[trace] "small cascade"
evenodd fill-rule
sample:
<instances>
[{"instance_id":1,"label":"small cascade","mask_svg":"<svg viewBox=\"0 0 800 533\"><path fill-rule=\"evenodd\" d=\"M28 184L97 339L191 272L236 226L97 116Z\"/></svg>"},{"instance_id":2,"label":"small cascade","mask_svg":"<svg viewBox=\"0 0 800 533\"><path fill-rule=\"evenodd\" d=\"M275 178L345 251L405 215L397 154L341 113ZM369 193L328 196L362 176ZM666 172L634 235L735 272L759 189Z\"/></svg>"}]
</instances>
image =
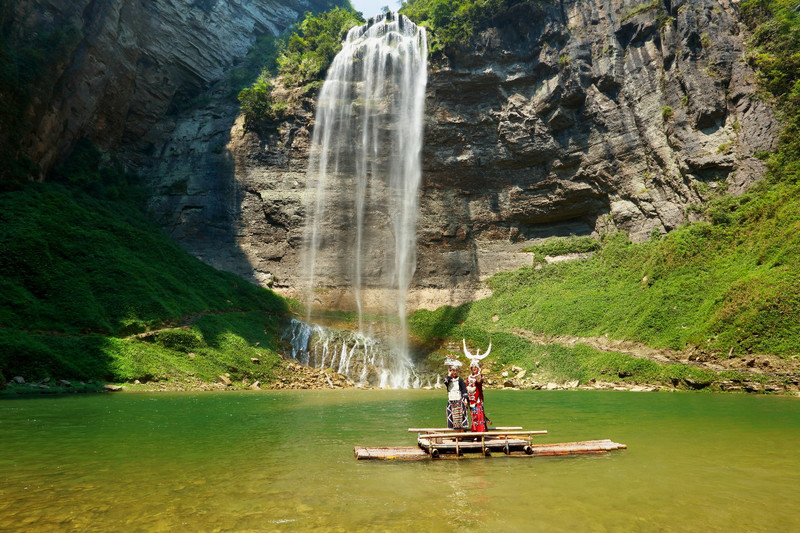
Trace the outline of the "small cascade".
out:
<instances>
[{"instance_id":1,"label":"small cascade","mask_svg":"<svg viewBox=\"0 0 800 533\"><path fill-rule=\"evenodd\" d=\"M304 245L304 269L307 286L306 303L310 312L318 290L349 288L341 301L358 311L359 331L364 331L363 312L367 310L398 320L391 341L393 356L383 363L380 384L401 389L415 385L413 365L407 349L406 296L416 265L416 234L427 63L427 38L424 28L419 28L403 15L387 13L372 18L366 25L350 29L340 53L334 58L319 96L308 169L308 213ZM341 343L329 356L345 371L355 362ZM356 348L349 344L353 356L370 351L363 344Z\"/></svg>"},{"instance_id":2,"label":"small cascade","mask_svg":"<svg viewBox=\"0 0 800 533\"><path fill-rule=\"evenodd\" d=\"M393 387L391 366L394 356L392 349L374 338L361 333L355 333L308 323L293 318L281 339L289 347L293 359L302 364L320 370L331 369L358 384L383 388ZM410 384L414 387L419 387L422 379L412 368Z\"/></svg>"}]
</instances>

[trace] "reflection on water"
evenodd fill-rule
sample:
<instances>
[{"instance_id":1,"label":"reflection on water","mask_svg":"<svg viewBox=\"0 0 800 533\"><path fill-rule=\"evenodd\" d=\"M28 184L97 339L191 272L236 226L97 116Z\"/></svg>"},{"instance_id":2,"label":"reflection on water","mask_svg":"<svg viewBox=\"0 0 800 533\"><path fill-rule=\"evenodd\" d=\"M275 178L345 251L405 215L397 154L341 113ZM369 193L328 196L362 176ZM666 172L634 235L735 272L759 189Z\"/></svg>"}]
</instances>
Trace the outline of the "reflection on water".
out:
<instances>
[{"instance_id":1,"label":"reflection on water","mask_svg":"<svg viewBox=\"0 0 800 533\"><path fill-rule=\"evenodd\" d=\"M397 463L354 461L352 446L412 445L408 427L440 426L445 417L442 391L361 391L351 390L176 394L133 394L5 399L0 402L0 531L128 530L251 531L271 530L366 531L446 531L465 527L517 531L800 531L796 506L800 493L800 401L794 398L688 394L645 394L598 392L487 391L487 410L497 424L550 430L541 443L607 438L628 444L629 449L605 455L552 458L505 458Z\"/></svg>"}]
</instances>

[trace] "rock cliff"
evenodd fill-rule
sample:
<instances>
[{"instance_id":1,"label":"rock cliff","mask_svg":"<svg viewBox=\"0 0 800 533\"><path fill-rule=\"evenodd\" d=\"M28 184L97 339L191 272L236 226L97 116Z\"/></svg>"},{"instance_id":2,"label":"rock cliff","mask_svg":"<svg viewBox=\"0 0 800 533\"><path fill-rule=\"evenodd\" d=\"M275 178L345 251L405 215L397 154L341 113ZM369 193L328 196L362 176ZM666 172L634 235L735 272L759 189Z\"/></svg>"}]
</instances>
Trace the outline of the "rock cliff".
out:
<instances>
[{"instance_id":1,"label":"rock cliff","mask_svg":"<svg viewBox=\"0 0 800 533\"><path fill-rule=\"evenodd\" d=\"M21 151L45 172L71 149L76 139L87 137L104 149L124 149L134 165L155 154L152 149L171 128L169 117L219 80L233 64L242 58L259 34L280 34L305 11L323 7L328 3L321 0L21 0L0 7L11 11L3 17L9 30L8 41L26 46L35 37L61 31L70 35L48 63L47 86L33 102L28 112L30 127L21 142Z\"/></svg>"},{"instance_id":2,"label":"rock cliff","mask_svg":"<svg viewBox=\"0 0 800 533\"><path fill-rule=\"evenodd\" d=\"M729 0L657 0L649 4L615 0L554 0L523 2L497 15L492 25L473 40L432 59L428 82L417 264L410 307L462 302L481 294L481 280L497 271L527 264L531 257L520 250L536 239L557 235L587 235L620 228L639 241L690 220L693 206L719 191L741 192L762 175L764 165L755 155L774 146L777 124L769 104L757 98L753 72L744 61L746 36L736 2ZM177 1L125 2L118 0L77 1L81 8L69 14L54 7L59 1L28 0L39 18L76 24L83 36L55 87L47 112L40 112L38 132L26 141L29 150L44 162L55 160L64 149L63 139L87 134L102 145L120 147L127 161L153 180L152 212L168 233L190 251L207 262L292 295L298 287L307 163L314 102L300 102L287 120L260 134L245 131L236 106L225 97L225 83L213 84L246 48L257 32L275 32L293 19L304 4L236 1L195 1L187 8ZM204 104L180 113L169 113L202 92ZM321 298L334 305L342 295L332 286Z\"/></svg>"},{"instance_id":3,"label":"rock cliff","mask_svg":"<svg viewBox=\"0 0 800 533\"><path fill-rule=\"evenodd\" d=\"M746 34L736 4L727 0L656 1L649 4L596 0L522 3L504 12L475 40L434 59L428 82L417 264L411 306L432 306L463 301L481 293L481 280L499 270L525 265L531 258L520 250L535 239L557 235L587 235L620 228L639 241L670 230L691 218L691 207L718 191L740 192L762 175L763 165L755 155L774 146L777 124L770 106L756 97L754 75L744 60ZM213 107L183 121L175 138L159 149L158 175L165 181L152 205L168 231L202 259L293 295L297 286L304 213L305 174L313 115L310 101L265 135L245 132L239 120L228 130L223 120L216 132L207 131L213 122ZM334 286L322 299L333 305L341 295Z\"/></svg>"}]
</instances>

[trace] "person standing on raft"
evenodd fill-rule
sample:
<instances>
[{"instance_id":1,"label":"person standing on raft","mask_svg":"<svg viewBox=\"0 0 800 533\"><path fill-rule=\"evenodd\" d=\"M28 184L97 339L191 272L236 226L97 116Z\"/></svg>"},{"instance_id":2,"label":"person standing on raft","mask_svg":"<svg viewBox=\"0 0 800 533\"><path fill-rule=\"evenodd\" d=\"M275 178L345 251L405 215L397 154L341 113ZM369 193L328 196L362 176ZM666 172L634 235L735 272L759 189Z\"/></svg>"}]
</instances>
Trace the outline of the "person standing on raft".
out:
<instances>
[{"instance_id":1,"label":"person standing on raft","mask_svg":"<svg viewBox=\"0 0 800 533\"><path fill-rule=\"evenodd\" d=\"M458 375L461 364L459 361L447 361L449 368L448 374L444 380L444 385L448 393L448 402L446 410L447 420L447 427L461 431L470 429L471 425L470 420L470 415L466 383Z\"/></svg>"},{"instance_id":2,"label":"person standing on raft","mask_svg":"<svg viewBox=\"0 0 800 533\"><path fill-rule=\"evenodd\" d=\"M467 390L472 422L471 427L471 431L476 432L483 432L488 431L488 427L491 421L486 418L483 405L484 401L482 388L483 378L480 367L477 362L473 362L470 367L471 372L467 379Z\"/></svg>"},{"instance_id":3,"label":"person standing on raft","mask_svg":"<svg viewBox=\"0 0 800 533\"><path fill-rule=\"evenodd\" d=\"M484 379L478 362L490 354L491 348L491 341L486 353L473 355L467 350L465 340L462 339L464 352L467 358L471 361L470 366L470 374L467 378L467 385L468 399L471 415L471 431L476 432L483 432L487 431L491 421L486 417L484 409L484 401L482 385Z\"/></svg>"}]
</instances>

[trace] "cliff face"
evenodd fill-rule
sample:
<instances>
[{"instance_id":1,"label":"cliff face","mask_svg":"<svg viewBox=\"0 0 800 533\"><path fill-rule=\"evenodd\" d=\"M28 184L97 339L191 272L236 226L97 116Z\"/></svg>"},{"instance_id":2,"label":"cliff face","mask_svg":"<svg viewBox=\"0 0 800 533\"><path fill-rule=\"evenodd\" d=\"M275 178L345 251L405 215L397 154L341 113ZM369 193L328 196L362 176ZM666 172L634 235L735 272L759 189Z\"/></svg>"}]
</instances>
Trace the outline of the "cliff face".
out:
<instances>
[{"instance_id":1,"label":"cliff face","mask_svg":"<svg viewBox=\"0 0 800 533\"><path fill-rule=\"evenodd\" d=\"M517 253L529 239L552 235L589 234L615 228L627 231L635 241L670 230L692 217L688 208L718 191L740 192L762 175L763 165L753 154L773 147L777 127L769 106L752 96L756 88L752 70L744 62L743 26L736 5L725 0L664 1L645 4L597 0L517 6L505 13L471 50L456 51L447 67L431 74L425 154L424 222L420 230L421 257L416 281L422 286L445 288L442 272L453 272L451 265L458 265L457 279L479 279L507 263L520 264L527 260Z\"/></svg>"},{"instance_id":2,"label":"cliff face","mask_svg":"<svg viewBox=\"0 0 800 533\"><path fill-rule=\"evenodd\" d=\"M277 35L294 22L304 11L326 5L319 0L102 0L23 0L14 2L7 17L11 42L26 42L32 36L67 30L70 35L65 49L57 50L58 60L50 62L47 75L51 83L32 104L29 113L30 131L21 141L21 151L46 171L71 148L76 138L87 137L102 148L127 150L129 157L153 156L152 148L171 127L167 116L218 81L233 63L244 56L257 35L269 33Z\"/></svg>"},{"instance_id":3,"label":"cliff face","mask_svg":"<svg viewBox=\"0 0 800 533\"><path fill-rule=\"evenodd\" d=\"M769 106L754 96L753 73L743 60L745 35L736 4L727 0L656 1L650 4L599 0L565 0L518 5L495 18L494 25L473 42L448 52L429 73L416 275L413 283L411 307L458 303L480 294L480 280L500 270L519 267L531 258L521 250L533 240L554 235L592 234L616 228L628 231L636 241L673 228L691 218L689 207L717 191L740 192L762 175L763 165L754 155L773 146L778 127ZM296 109L294 116L263 135L244 131L235 106L222 97L223 89L215 85L205 95L209 104L168 120L162 118L175 99L185 99L209 85L249 45L253 30L275 31L277 14L288 22L297 12L260 2L196 2L186 11L171 2L86 1L77 23L85 30L93 20L107 21L73 53L70 74L58 83L51 107L29 145L47 161L61 145L51 140L83 134L122 147L127 158L154 179L151 209L166 231L191 252L214 265L294 295L299 283L307 160L313 119L312 101ZM342 295L334 286L320 298L334 305ZM239 26L218 23L223 8ZM108 50L120 59L110 66Z\"/></svg>"}]
</instances>

